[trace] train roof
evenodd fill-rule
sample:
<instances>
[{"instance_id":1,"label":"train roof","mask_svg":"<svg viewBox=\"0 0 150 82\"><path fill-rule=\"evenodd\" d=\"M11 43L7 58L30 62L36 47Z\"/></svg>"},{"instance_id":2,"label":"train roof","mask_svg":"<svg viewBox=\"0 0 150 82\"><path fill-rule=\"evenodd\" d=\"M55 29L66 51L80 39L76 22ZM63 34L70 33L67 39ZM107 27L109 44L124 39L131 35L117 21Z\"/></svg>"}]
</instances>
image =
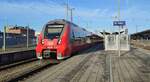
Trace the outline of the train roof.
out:
<instances>
[{"instance_id":1,"label":"train roof","mask_svg":"<svg viewBox=\"0 0 150 82\"><path fill-rule=\"evenodd\" d=\"M64 24L68 24L68 23L72 24L76 26L79 26L67 20L63 19L54 19L56 20L52 20L47 23L48 24L56 24L54 23L58 24L56 23L60 24L58 23Z\"/></svg>"},{"instance_id":2,"label":"train roof","mask_svg":"<svg viewBox=\"0 0 150 82\"><path fill-rule=\"evenodd\" d=\"M55 20L51 20L44 25L43 32L47 24L66 24L64 25L69 24L71 24L77 27L78 27L83 30L87 32L89 32L92 34L90 31L88 31L84 28L82 28L75 24L67 20L63 19L53 19Z\"/></svg>"}]
</instances>

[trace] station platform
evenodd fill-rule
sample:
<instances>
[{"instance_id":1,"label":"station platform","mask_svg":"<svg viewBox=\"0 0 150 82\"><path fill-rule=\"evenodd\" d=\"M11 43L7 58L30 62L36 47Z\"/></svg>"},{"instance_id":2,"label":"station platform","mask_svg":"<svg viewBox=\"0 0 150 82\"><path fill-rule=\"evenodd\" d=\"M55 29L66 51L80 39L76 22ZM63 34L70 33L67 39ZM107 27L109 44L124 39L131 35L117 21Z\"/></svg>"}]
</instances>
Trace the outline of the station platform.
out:
<instances>
[{"instance_id":1,"label":"station platform","mask_svg":"<svg viewBox=\"0 0 150 82\"><path fill-rule=\"evenodd\" d=\"M36 49L34 48L36 47L31 47L27 48L25 47L23 48L8 48L4 51L5 50L0 49L0 55L3 54L9 53L20 52L32 50Z\"/></svg>"},{"instance_id":2,"label":"station platform","mask_svg":"<svg viewBox=\"0 0 150 82\"><path fill-rule=\"evenodd\" d=\"M135 48L131 48L131 51L127 52L121 52L121 56L119 57L117 53L119 52L110 51L96 50L91 52L79 54L80 55L76 55L66 60L59 64L46 69L33 75L34 76L29 77L22 82L26 82L69 82L149 82L150 80L150 51L144 51L140 49Z\"/></svg>"},{"instance_id":3,"label":"station platform","mask_svg":"<svg viewBox=\"0 0 150 82\"><path fill-rule=\"evenodd\" d=\"M8 49L5 51L0 51L0 66L8 65L11 64L22 61L27 60L34 58L36 58L35 52L35 48L33 47L29 47L31 48L18 48Z\"/></svg>"},{"instance_id":4,"label":"station platform","mask_svg":"<svg viewBox=\"0 0 150 82\"><path fill-rule=\"evenodd\" d=\"M135 48L132 48L131 51L122 53L122 54L119 58L117 54L116 56L116 53L109 53L112 54L112 76L113 82L149 82L150 80L150 54Z\"/></svg>"}]
</instances>

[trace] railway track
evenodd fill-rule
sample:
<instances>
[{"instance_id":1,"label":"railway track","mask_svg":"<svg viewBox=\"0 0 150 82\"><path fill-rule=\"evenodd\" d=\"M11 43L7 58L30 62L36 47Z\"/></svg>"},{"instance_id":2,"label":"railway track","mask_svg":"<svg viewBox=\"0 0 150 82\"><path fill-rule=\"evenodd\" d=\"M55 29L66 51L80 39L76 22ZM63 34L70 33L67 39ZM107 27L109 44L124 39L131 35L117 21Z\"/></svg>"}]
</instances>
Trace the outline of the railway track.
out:
<instances>
[{"instance_id":1,"label":"railway track","mask_svg":"<svg viewBox=\"0 0 150 82\"><path fill-rule=\"evenodd\" d=\"M27 63L35 61L37 61L37 58L33 58L31 59L22 61L10 64L6 65L4 65L0 66L0 70L4 70L9 69L16 66Z\"/></svg>"},{"instance_id":2,"label":"railway track","mask_svg":"<svg viewBox=\"0 0 150 82\"><path fill-rule=\"evenodd\" d=\"M31 82L29 81L35 82L39 82L43 81L46 82L53 81L68 82L72 80L70 79L73 79L75 75L79 72L82 67L84 67L87 62L87 61L91 59L93 55L91 54L92 53L94 52L96 50L94 50L95 48L98 49L94 46L87 50L82 53L78 54L80 55L75 55L72 57L66 60L61 62L60 64L56 65L53 66L44 70L41 70L41 72L37 71L37 73L34 72L33 75L31 72L32 76L22 77L22 79L18 79L17 81L24 82ZM94 51L92 52L90 51ZM90 52L91 52L90 54L89 52Z\"/></svg>"},{"instance_id":3,"label":"railway track","mask_svg":"<svg viewBox=\"0 0 150 82\"><path fill-rule=\"evenodd\" d=\"M32 77L32 75L34 76L35 74L40 72L44 70L45 69L49 68L50 66L50 69L52 65L52 67L57 65L54 65L61 62L55 60L56 61L52 60L48 60L50 59L39 61L41 60L32 59L34 60L30 60L29 62L29 60L24 62L15 64L13 65L1 67L0 69L2 69L0 72L0 82L13 82L22 81L23 79L27 79L28 77ZM66 65L62 66L58 67L60 68L56 68L54 69L62 70L63 67L66 67ZM96 48L94 47L91 48L89 49L83 52L83 53L85 52L87 53L92 50L92 48ZM87 57L85 61L86 61L91 57ZM82 63L78 66L81 66L85 63ZM77 60L75 60L71 62L69 63L71 63L75 61ZM52 74L54 74L58 71L56 71ZM65 62L63 61L65 60L61 61L62 62ZM85 58L83 57L82 57L83 59Z\"/></svg>"},{"instance_id":4,"label":"railway track","mask_svg":"<svg viewBox=\"0 0 150 82\"><path fill-rule=\"evenodd\" d=\"M33 72L37 72L36 71L46 67L46 66L51 65L58 63L59 62L55 61L51 62L50 60L44 60L40 61L40 60L33 59L33 60L22 62L17 64L4 67L0 68L2 69L0 72L0 82L12 82L16 81L23 76L27 76L25 75L29 74Z\"/></svg>"}]
</instances>

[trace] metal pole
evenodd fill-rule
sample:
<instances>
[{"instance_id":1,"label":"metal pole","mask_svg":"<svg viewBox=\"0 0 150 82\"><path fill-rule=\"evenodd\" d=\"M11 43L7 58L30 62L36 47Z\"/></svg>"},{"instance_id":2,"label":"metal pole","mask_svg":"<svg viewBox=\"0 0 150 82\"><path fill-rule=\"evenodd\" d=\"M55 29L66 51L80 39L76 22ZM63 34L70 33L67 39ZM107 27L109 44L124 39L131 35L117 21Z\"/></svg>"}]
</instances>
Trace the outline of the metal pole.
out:
<instances>
[{"instance_id":1,"label":"metal pole","mask_svg":"<svg viewBox=\"0 0 150 82\"><path fill-rule=\"evenodd\" d=\"M76 8L71 8L70 10L71 18L71 22L73 22L73 10Z\"/></svg>"},{"instance_id":2,"label":"metal pole","mask_svg":"<svg viewBox=\"0 0 150 82\"><path fill-rule=\"evenodd\" d=\"M136 24L136 34L138 33L138 26ZM138 40L138 35L136 35L136 39L137 42Z\"/></svg>"},{"instance_id":3,"label":"metal pole","mask_svg":"<svg viewBox=\"0 0 150 82\"><path fill-rule=\"evenodd\" d=\"M3 49L5 52L6 48L6 26L4 26L3 37Z\"/></svg>"},{"instance_id":4,"label":"metal pole","mask_svg":"<svg viewBox=\"0 0 150 82\"><path fill-rule=\"evenodd\" d=\"M120 44L120 25L119 28L119 33L118 44L118 53L120 58L120 50L121 52L120 47L121 49Z\"/></svg>"},{"instance_id":5,"label":"metal pole","mask_svg":"<svg viewBox=\"0 0 150 82\"><path fill-rule=\"evenodd\" d=\"M29 46L29 24L27 27L27 36L26 34L27 38L27 49Z\"/></svg>"},{"instance_id":6,"label":"metal pole","mask_svg":"<svg viewBox=\"0 0 150 82\"><path fill-rule=\"evenodd\" d=\"M118 52L120 58L120 25L119 27L119 31L118 44ZM120 21L120 0L118 0L118 21Z\"/></svg>"},{"instance_id":7,"label":"metal pole","mask_svg":"<svg viewBox=\"0 0 150 82\"><path fill-rule=\"evenodd\" d=\"M104 42L103 40L104 44L103 42L104 46L105 51L106 49L106 42L105 38L106 40L105 34L105 30L103 30Z\"/></svg>"},{"instance_id":8,"label":"metal pole","mask_svg":"<svg viewBox=\"0 0 150 82\"><path fill-rule=\"evenodd\" d=\"M66 20L68 20L68 17L69 13L68 15L69 4L69 0L67 0L66 5Z\"/></svg>"},{"instance_id":9,"label":"metal pole","mask_svg":"<svg viewBox=\"0 0 150 82\"><path fill-rule=\"evenodd\" d=\"M73 22L73 13L72 12L73 10L72 9L70 10L71 14L71 22Z\"/></svg>"},{"instance_id":10,"label":"metal pole","mask_svg":"<svg viewBox=\"0 0 150 82\"><path fill-rule=\"evenodd\" d=\"M110 62L108 63L110 63L109 67L110 71L110 82L113 82L112 69L112 61L111 54L109 54L110 58Z\"/></svg>"},{"instance_id":11,"label":"metal pole","mask_svg":"<svg viewBox=\"0 0 150 82\"><path fill-rule=\"evenodd\" d=\"M120 0L118 0L118 20L120 20Z\"/></svg>"}]
</instances>

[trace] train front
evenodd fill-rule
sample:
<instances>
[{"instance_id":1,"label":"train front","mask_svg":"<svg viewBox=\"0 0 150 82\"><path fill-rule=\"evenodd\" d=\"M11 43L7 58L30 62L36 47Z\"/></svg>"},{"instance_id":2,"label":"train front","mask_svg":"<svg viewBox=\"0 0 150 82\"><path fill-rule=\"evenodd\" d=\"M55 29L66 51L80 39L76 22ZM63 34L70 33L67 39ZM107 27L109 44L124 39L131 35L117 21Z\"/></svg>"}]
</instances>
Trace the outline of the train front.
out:
<instances>
[{"instance_id":1,"label":"train front","mask_svg":"<svg viewBox=\"0 0 150 82\"><path fill-rule=\"evenodd\" d=\"M39 35L38 39L38 43L36 47L36 55L38 59L49 58L59 59L63 59L66 53L65 50L66 52L66 47L68 43L68 38L67 40L68 36L67 37L68 33L68 30L64 28L66 27L65 23L55 22L56 21L52 22L51 22L45 25L43 29L41 34Z\"/></svg>"}]
</instances>

